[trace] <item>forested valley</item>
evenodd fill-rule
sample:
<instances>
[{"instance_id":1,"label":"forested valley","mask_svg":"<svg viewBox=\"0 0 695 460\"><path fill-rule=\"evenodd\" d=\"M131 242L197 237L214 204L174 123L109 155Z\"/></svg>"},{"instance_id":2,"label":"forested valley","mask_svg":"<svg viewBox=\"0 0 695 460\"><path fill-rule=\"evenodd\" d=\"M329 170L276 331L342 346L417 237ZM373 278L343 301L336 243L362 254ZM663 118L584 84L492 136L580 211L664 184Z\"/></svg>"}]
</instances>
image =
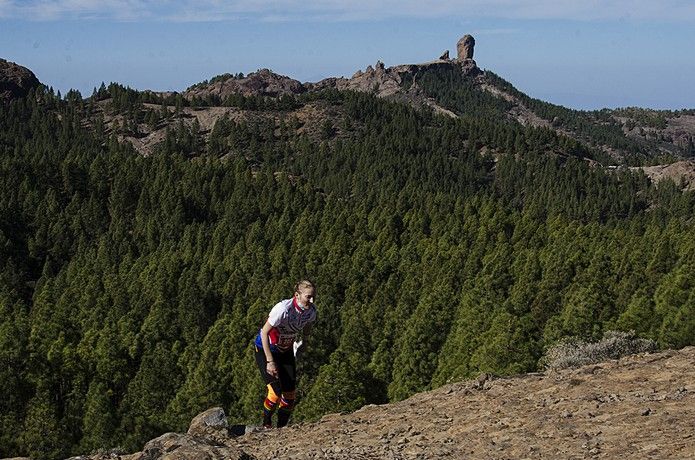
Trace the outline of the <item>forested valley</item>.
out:
<instances>
[{"instance_id":1,"label":"forested valley","mask_svg":"<svg viewBox=\"0 0 695 460\"><path fill-rule=\"evenodd\" d=\"M52 459L117 446L134 452L147 440L170 430L184 430L194 415L212 406L221 405L234 423L259 423L263 388L250 343L274 303L291 295L294 282L306 276L316 282L319 319L300 367L299 400L294 421L316 420L326 413L355 410L365 404L402 400L417 392L487 372L503 376L536 370L546 348L569 336L594 341L610 330L632 330L666 348L695 344L695 195L667 181L654 186L642 173L605 169L587 159L600 159L598 152L548 129L526 127L496 118L491 99L445 88L446 76L424 83L445 104L462 109L457 119L379 99L368 93L325 91L279 100L239 97L224 102L258 114L279 113L314 102L335 108L340 117L326 120L317 136L299 133L290 124L220 118L209 134L176 120L184 101L157 99L113 84L87 99L72 91L63 97L44 87L0 109L0 456L26 455ZM121 130L170 119L172 127L153 155L143 156L101 121L95 103L108 98L110 108L127 118Z\"/></svg>"}]
</instances>

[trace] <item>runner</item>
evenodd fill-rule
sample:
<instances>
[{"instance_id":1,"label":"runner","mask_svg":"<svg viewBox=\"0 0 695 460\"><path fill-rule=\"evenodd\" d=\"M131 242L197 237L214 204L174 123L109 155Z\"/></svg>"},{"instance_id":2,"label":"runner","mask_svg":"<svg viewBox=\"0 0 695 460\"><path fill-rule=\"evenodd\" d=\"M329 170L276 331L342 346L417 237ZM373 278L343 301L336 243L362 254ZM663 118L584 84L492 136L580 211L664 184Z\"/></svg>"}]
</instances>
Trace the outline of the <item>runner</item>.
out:
<instances>
[{"instance_id":1,"label":"runner","mask_svg":"<svg viewBox=\"0 0 695 460\"><path fill-rule=\"evenodd\" d=\"M279 302L271 310L267 320L255 338L255 355L262 377L267 385L267 395L264 402L263 415L263 427L272 428L272 416L277 408L277 428L286 426L294 407L296 387L296 360L295 355L305 349L312 325L316 319L317 313L314 304L315 288L313 283L307 280L296 283L293 297ZM295 342L301 333L303 340Z\"/></svg>"}]
</instances>

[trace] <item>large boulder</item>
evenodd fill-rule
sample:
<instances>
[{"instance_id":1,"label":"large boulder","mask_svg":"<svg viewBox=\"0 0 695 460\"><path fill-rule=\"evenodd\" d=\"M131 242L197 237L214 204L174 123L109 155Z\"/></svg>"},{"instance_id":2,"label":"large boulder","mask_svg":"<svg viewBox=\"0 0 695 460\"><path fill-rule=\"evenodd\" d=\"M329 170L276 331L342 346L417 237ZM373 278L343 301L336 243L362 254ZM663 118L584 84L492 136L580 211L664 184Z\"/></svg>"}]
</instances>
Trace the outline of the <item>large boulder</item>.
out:
<instances>
[{"instance_id":1,"label":"large boulder","mask_svg":"<svg viewBox=\"0 0 695 460\"><path fill-rule=\"evenodd\" d=\"M475 40L470 34L465 34L457 43L457 53L458 59L462 61L468 59L473 59Z\"/></svg>"},{"instance_id":2,"label":"large boulder","mask_svg":"<svg viewBox=\"0 0 695 460\"><path fill-rule=\"evenodd\" d=\"M187 434L194 437L206 439L222 444L229 439L229 427L227 418L224 410L220 407L214 407L197 415L191 422Z\"/></svg>"},{"instance_id":3,"label":"large boulder","mask_svg":"<svg viewBox=\"0 0 695 460\"><path fill-rule=\"evenodd\" d=\"M6 102L18 98L25 97L31 89L36 88L41 84L35 75L28 69L13 62L11 62L0 58L0 102Z\"/></svg>"}]
</instances>

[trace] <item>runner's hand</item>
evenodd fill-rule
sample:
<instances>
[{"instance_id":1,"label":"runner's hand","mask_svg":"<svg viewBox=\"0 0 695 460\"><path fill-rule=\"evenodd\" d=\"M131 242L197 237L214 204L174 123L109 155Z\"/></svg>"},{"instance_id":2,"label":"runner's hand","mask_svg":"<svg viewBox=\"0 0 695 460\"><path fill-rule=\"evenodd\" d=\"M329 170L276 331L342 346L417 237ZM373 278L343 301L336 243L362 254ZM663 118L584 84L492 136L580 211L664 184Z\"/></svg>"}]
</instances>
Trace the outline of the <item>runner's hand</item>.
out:
<instances>
[{"instance_id":1,"label":"runner's hand","mask_svg":"<svg viewBox=\"0 0 695 460\"><path fill-rule=\"evenodd\" d=\"M278 371L276 365L273 361L269 361L267 364L266 369L267 373L276 378L278 378Z\"/></svg>"}]
</instances>

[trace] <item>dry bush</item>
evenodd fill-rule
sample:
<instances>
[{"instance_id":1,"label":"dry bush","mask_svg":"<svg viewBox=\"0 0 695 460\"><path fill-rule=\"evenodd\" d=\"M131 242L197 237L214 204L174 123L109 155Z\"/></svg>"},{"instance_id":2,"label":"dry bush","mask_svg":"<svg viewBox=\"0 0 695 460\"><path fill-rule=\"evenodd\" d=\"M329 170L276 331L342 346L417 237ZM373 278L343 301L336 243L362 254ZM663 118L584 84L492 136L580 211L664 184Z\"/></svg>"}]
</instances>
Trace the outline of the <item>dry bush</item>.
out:
<instances>
[{"instance_id":1,"label":"dry bush","mask_svg":"<svg viewBox=\"0 0 695 460\"><path fill-rule=\"evenodd\" d=\"M541 358L540 363L545 369L554 370L577 367L639 353L657 351L657 345L655 341L637 337L634 331L625 332L621 331L606 331L600 342L588 343L578 339L566 339L548 349L545 355Z\"/></svg>"}]
</instances>

